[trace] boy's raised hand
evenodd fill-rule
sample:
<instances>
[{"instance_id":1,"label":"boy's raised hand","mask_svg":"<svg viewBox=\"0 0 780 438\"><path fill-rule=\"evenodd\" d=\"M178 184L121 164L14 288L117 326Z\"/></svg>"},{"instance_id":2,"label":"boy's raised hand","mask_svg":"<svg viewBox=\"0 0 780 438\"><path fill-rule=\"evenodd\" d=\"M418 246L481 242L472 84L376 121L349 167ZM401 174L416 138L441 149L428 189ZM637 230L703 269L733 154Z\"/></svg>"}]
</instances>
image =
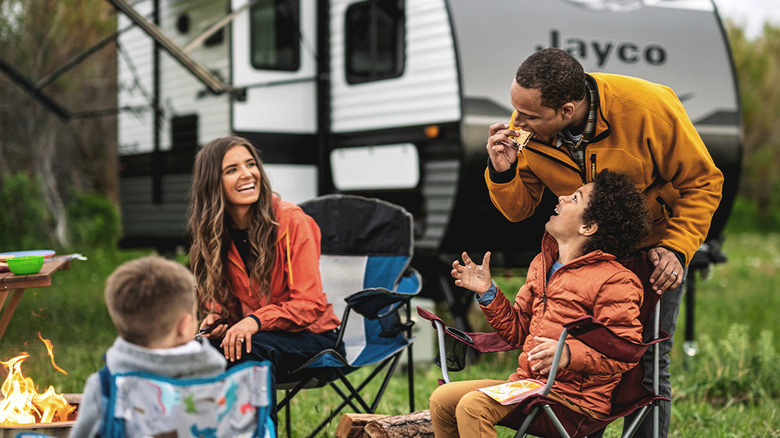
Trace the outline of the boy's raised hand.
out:
<instances>
[{"instance_id":1,"label":"boy's raised hand","mask_svg":"<svg viewBox=\"0 0 780 438\"><path fill-rule=\"evenodd\" d=\"M457 260L453 262L451 274L457 286L465 288L481 295L489 289L492 283L489 265L491 252L486 252L481 265L476 265L466 252L462 252L463 265Z\"/></svg>"}]
</instances>

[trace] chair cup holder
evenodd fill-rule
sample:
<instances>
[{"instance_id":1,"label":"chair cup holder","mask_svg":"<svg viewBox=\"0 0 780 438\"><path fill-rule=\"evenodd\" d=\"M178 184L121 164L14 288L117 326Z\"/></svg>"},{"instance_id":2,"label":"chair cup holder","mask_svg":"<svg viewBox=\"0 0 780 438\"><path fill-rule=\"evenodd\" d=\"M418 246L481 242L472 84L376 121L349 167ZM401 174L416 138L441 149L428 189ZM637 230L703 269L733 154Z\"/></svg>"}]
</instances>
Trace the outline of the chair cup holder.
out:
<instances>
[{"instance_id":1,"label":"chair cup holder","mask_svg":"<svg viewBox=\"0 0 780 438\"><path fill-rule=\"evenodd\" d=\"M445 336L444 341L446 353L446 363L448 371L454 371L452 372L462 371L465 367L466 361L467 345L461 342L460 342L449 336ZM440 354L435 357L435 363L441 367L441 360Z\"/></svg>"},{"instance_id":2,"label":"chair cup holder","mask_svg":"<svg viewBox=\"0 0 780 438\"><path fill-rule=\"evenodd\" d=\"M409 329L414 324L412 321L402 322L398 311L382 316L378 318L382 330L379 336L381 337L392 338L398 335L399 333Z\"/></svg>"}]
</instances>

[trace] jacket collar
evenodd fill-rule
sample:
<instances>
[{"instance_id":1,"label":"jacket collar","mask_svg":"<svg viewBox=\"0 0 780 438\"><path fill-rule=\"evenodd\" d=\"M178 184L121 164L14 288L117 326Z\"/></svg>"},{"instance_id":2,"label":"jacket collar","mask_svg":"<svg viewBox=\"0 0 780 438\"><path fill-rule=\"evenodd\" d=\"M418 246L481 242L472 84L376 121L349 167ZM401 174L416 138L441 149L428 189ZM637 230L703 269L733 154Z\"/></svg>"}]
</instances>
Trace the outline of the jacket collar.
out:
<instances>
[{"instance_id":1,"label":"jacket collar","mask_svg":"<svg viewBox=\"0 0 780 438\"><path fill-rule=\"evenodd\" d=\"M545 262L546 269L549 268L558 257L558 244L554 237L547 232L545 232L542 241L542 251ZM577 267L592 263L599 261L608 261L616 259L614 255L597 250L581 256L564 266L571 267Z\"/></svg>"},{"instance_id":2,"label":"jacket collar","mask_svg":"<svg viewBox=\"0 0 780 438\"><path fill-rule=\"evenodd\" d=\"M591 87L595 90L595 94L597 101L597 111L595 131L590 143L595 143L609 136L611 132L611 126L606 118L604 114L609 108L611 101L605 94L605 83L603 79L597 75L586 74L586 80Z\"/></svg>"}]
</instances>

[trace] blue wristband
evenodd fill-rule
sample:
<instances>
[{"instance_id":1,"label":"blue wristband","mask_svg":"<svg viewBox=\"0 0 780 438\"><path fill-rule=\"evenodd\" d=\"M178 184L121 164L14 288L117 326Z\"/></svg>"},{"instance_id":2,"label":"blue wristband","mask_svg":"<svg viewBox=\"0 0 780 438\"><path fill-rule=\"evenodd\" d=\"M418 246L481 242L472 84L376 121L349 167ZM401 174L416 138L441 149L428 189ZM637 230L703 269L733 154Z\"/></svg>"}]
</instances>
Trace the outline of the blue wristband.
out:
<instances>
[{"instance_id":1,"label":"blue wristband","mask_svg":"<svg viewBox=\"0 0 780 438\"><path fill-rule=\"evenodd\" d=\"M252 318L257 324L258 328L259 331L261 327L261 323L259 319L256 315L252 314L251 314L246 317Z\"/></svg>"}]
</instances>

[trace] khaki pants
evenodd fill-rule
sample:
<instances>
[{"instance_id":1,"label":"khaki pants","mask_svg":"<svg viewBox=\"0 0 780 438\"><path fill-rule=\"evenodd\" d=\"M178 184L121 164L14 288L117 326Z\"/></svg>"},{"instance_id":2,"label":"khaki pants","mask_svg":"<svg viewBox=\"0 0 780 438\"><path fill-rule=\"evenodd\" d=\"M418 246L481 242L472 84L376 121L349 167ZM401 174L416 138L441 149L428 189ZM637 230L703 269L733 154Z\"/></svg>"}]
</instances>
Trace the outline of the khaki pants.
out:
<instances>
[{"instance_id":1,"label":"khaki pants","mask_svg":"<svg viewBox=\"0 0 780 438\"><path fill-rule=\"evenodd\" d=\"M513 405L503 406L477 389L507 382L504 380L497 380L485 379L479 380L452 382L438 387L432 394L429 400L430 404L430 410L435 437L439 438L452 437L497 437L494 425L514 409Z\"/></svg>"},{"instance_id":2,"label":"khaki pants","mask_svg":"<svg viewBox=\"0 0 780 438\"><path fill-rule=\"evenodd\" d=\"M433 430L436 438L462 437L466 438L479 437L486 437L493 438L497 436L495 426L500 420L514 409L515 405L502 405L477 389L508 382L504 380L483 379L479 380L452 382L439 386L432 394L429 399ZM551 390L549 397L557 399L569 408L598 418L606 416L588 409L579 407L571 404L558 394Z\"/></svg>"}]
</instances>

